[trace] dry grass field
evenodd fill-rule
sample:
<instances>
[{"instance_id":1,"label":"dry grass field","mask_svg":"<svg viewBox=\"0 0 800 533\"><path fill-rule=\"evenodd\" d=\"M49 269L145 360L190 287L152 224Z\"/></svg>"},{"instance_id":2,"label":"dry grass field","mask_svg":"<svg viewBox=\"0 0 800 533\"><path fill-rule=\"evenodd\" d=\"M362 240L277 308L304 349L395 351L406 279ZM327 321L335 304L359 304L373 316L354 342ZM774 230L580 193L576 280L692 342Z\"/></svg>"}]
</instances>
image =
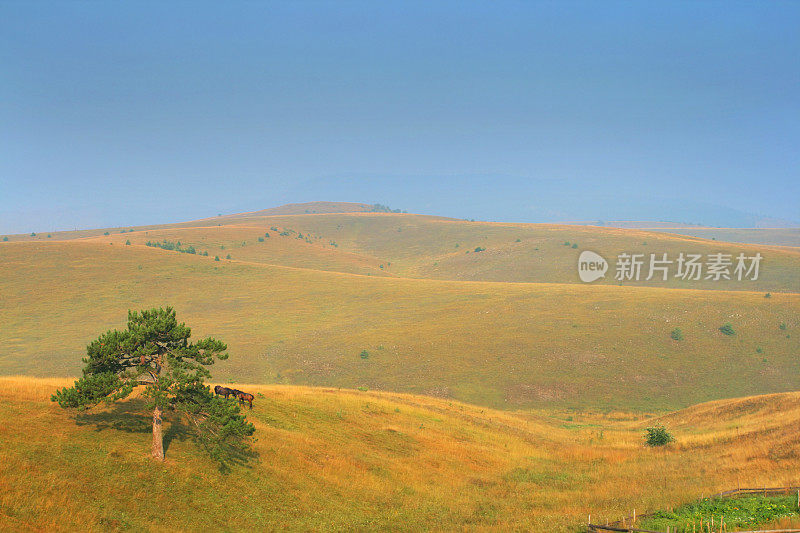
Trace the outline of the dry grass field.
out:
<instances>
[{"instance_id":1,"label":"dry grass field","mask_svg":"<svg viewBox=\"0 0 800 533\"><path fill-rule=\"evenodd\" d=\"M671 506L741 484L796 484L800 457L796 429L800 420L800 393L791 393L712 402L659 417L674 433L678 442L658 450L643 446L643 428L655 422L650 414L611 412L501 411L423 396L309 387L238 385L258 396L249 417L256 424L255 460L224 475L188 440L181 424L167 425L167 463L157 466L146 457L150 437L149 418L136 410L137 400L80 414L65 412L49 401L49 395L69 379L0 378L0 529L20 531L195 530L512 530L576 532L591 512L595 520L616 519L636 508L639 513Z\"/></svg>"},{"instance_id":2,"label":"dry grass field","mask_svg":"<svg viewBox=\"0 0 800 533\"><path fill-rule=\"evenodd\" d=\"M3 299L0 314L6 348L0 354L0 373L51 376L76 375L85 344L107 329L124 327L127 310L171 304L198 335L214 335L228 342L232 356L217 375L222 379L242 382L295 384L375 389L440 396L498 408L570 407L670 409L712 399L797 389L800 366L800 337L797 333L800 294L774 292L769 299L760 292L695 290L594 285L448 281L360 275L197 256L138 245L127 246L92 240L6 243L0 247L0 293ZM736 335L724 335L718 327L731 322ZM684 340L672 340L671 331L680 327Z\"/></svg>"},{"instance_id":3,"label":"dry grass field","mask_svg":"<svg viewBox=\"0 0 800 533\"><path fill-rule=\"evenodd\" d=\"M348 205L311 204L177 224L15 236L0 241L0 377L0 401L0 530L442 530L578 531L590 512L597 521L671 507L738 484L798 484L800 401L800 386L800 251L789 248L736 244L641 230L572 226L483 223L415 215L370 212L360 203L353 213L338 213ZM256 395L255 409L247 414L256 425L255 460L224 475L195 447L180 420L167 421L167 464L157 467L146 457L151 427L137 400L80 414L62 411L48 397L80 372L86 344L110 328L124 328L127 310L171 305L198 337L212 335L228 343L230 359L211 368L218 383L235 383ZM612 260L617 253L760 253L765 256L759 281L617 283L612 278L582 285L576 275L577 255L588 248ZM678 438L663 450L644 447L642 431L658 417ZM154 242L194 249L194 255L152 246Z\"/></svg>"}]
</instances>

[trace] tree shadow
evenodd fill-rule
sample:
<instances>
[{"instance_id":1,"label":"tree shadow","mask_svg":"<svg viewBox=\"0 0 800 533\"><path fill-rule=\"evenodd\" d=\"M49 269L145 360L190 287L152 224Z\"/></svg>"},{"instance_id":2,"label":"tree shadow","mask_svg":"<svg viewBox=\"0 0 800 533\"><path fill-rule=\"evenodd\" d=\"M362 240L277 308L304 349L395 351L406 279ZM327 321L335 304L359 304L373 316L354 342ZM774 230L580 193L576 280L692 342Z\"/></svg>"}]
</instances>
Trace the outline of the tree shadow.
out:
<instances>
[{"instance_id":1,"label":"tree shadow","mask_svg":"<svg viewBox=\"0 0 800 533\"><path fill-rule=\"evenodd\" d=\"M165 411L163 418L164 423L163 444L165 456L174 441L183 442L191 439L208 452L217 463L220 473L227 474L235 467L252 468L260 456L248 442L226 442L211 449L183 419L179 412ZM147 412L144 400L135 398L125 401L113 403L96 412L80 412L75 415L75 421L78 426L94 426L96 432L114 430L132 434L147 434L152 432L152 414L143 414Z\"/></svg>"},{"instance_id":2,"label":"tree shadow","mask_svg":"<svg viewBox=\"0 0 800 533\"><path fill-rule=\"evenodd\" d=\"M80 426L94 426L97 432L111 429L131 433L148 433L152 431L152 416L142 414L145 410L143 400L132 399L127 401L114 403L98 412L78 412L75 417L76 424Z\"/></svg>"}]
</instances>

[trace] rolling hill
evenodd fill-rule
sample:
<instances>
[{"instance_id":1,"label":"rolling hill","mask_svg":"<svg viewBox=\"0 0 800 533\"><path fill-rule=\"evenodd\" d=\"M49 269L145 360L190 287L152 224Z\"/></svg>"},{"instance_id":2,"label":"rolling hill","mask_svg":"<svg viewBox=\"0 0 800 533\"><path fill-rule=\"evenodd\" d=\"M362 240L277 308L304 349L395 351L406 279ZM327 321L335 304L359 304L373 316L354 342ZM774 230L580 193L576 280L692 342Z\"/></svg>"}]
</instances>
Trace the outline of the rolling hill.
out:
<instances>
[{"instance_id":1,"label":"rolling hill","mask_svg":"<svg viewBox=\"0 0 800 533\"><path fill-rule=\"evenodd\" d=\"M218 375L225 380L376 389L424 394L506 409L552 406L609 408L672 409L712 399L797 389L800 368L798 253L628 230L478 223L402 214L356 213L244 218L230 224L190 223L168 228L74 235L30 236L0 243L0 318L6 343L0 358L0 373L45 376L76 375L85 344L107 329L123 327L127 309L172 304L197 335L215 335L229 343L232 359ZM675 283L648 286L586 285L574 280L575 249L562 244L567 239L598 249L620 249L635 245L654 250L759 250L770 259L755 285L708 282L708 288L685 289ZM145 245L166 240L210 255L181 253ZM482 242L485 253L444 252L456 243L463 249ZM730 322L736 334L726 336L718 328ZM673 329L680 328L684 340L671 339ZM537 251L548 257L536 263ZM527 251L502 251L517 246Z\"/></svg>"},{"instance_id":2,"label":"rolling hill","mask_svg":"<svg viewBox=\"0 0 800 533\"><path fill-rule=\"evenodd\" d=\"M742 483L779 485L796 483L800 457L797 439L790 437L800 421L800 394L795 393L713 402L661 417L673 428L678 442L662 450L642 446L643 427L653 423L652 417L625 413L510 413L445 400L403 394L297 387L240 385L256 394L255 407L247 414L257 427L254 458L225 475L191 442L184 426L167 422L167 463L156 469L147 457L150 421L137 410L137 400L78 414L64 411L49 401L49 395L67 379L0 378L0 529L17 531L126 530L481 530L576 531L591 513L594 521L615 520L636 508L639 513L668 507Z\"/></svg>"}]
</instances>

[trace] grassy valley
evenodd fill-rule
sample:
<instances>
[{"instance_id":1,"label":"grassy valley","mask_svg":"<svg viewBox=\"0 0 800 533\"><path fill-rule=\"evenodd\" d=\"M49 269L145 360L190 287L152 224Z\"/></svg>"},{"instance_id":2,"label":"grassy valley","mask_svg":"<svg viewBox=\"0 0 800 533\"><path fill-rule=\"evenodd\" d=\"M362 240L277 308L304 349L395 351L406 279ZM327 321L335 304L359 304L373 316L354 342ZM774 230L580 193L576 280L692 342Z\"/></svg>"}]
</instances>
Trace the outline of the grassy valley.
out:
<instances>
[{"instance_id":1,"label":"grassy valley","mask_svg":"<svg viewBox=\"0 0 800 533\"><path fill-rule=\"evenodd\" d=\"M695 500L701 495L732 487L741 478L758 485L795 483L799 458L795 429L800 417L800 396L796 393L714 402L671 414L658 420L672 426L678 442L660 450L642 446L643 428L655 422L649 415L632 413L505 412L422 396L320 388L239 385L257 394L254 410L247 413L257 428L256 457L224 475L189 440L181 424L167 426L168 461L157 469L144 454L149 437L149 420L136 412L136 400L75 415L61 410L49 401L49 394L69 381L1 378L0 393L0 529L21 531L50 530L232 529L241 530L439 530L472 529L575 532L591 512L594 521L616 520L636 509L641 513Z\"/></svg>"}]
</instances>

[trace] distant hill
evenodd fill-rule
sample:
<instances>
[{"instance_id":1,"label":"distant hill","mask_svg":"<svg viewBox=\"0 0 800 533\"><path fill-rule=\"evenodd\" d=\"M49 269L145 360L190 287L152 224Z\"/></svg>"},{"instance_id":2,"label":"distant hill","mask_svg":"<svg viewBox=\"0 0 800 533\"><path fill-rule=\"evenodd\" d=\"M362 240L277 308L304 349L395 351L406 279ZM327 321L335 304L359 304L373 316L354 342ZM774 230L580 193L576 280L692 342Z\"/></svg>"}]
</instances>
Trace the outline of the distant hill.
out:
<instances>
[{"instance_id":1,"label":"distant hill","mask_svg":"<svg viewBox=\"0 0 800 533\"><path fill-rule=\"evenodd\" d=\"M295 203L287 204L276 207L250 212L227 215L217 218L237 218L259 216L288 215L313 214L348 213L369 212L374 210L374 205L370 204L345 202L335 202L315 201L317 202Z\"/></svg>"},{"instance_id":2,"label":"distant hill","mask_svg":"<svg viewBox=\"0 0 800 533\"><path fill-rule=\"evenodd\" d=\"M240 381L354 387L426 394L511 409L545 405L668 408L716 398L796 389L800 293L800 250L727 243L660 232L584 226L474 222L413 214L362 212L285 215L244 214L168 225L15 236L0 242L0 315L5 343L0 358L0 374L73 375L80 370L80 354L94 334L123 324L128 309L171 304L198 333L222 337L236 356L220 376ZM613 270L593 284L581 284L576 271L581 250L592 250L613 261L619 253L654 254L763 254L764 260L758 280L684 280L675 278L617 282ZM737 334L726 336L718 328L729 321ZM321 204L346 209L367 204ZM681 329L683 341L671 338L673 328ZM314 210L309 203L290 209Z\"/></svg>"}]
</instances>

